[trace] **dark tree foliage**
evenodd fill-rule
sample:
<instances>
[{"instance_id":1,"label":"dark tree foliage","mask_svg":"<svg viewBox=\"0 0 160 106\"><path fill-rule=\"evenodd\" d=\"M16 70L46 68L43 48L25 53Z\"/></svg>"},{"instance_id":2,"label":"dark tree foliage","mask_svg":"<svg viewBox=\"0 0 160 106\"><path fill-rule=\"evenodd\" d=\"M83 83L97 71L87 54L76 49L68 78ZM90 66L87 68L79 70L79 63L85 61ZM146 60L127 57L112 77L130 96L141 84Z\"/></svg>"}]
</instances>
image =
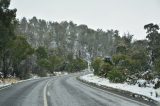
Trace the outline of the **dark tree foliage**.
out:
<instances>
[{"instance_id":1,"label":"dark tree foliage","mask_svg":"<svg viewBox=\"0 0 160 106\"><path fill-rule=\"evenodd\" d=\"M20 36L16 36L16 37L11 43L10 50L11 48L11 60L13 69L13 73L11 74L15 74L18 77L22 79L25 77L27 78L28 77L30 76L25 76L29 73L29 69L26 67L28 67L27 65L27 61L28 57L34 53L34 51L28 43L24 37ZM23 69L22 67L23 65Z\"/></svg>"},{"instance_id":2,"label":"dark tree foliage","mask_svg":"<svg viewBox=\"0 0 160 106\"><path fill-rule=\"evenodd\" d=\"M15 33L14 33L16 22L16 9L9 9L10 1L11 0L1 0L0 3L0 57L2 70L0 70L1 71L3 72L5 77L7 76L9 68L9 62L7 61L9 57L10 53L9 52L9 42L11 42L15 37Z\"/></svg>"},{"instance_id":3,"label":"dark tree foliage","mask_svg":"<svg viewBox=\"0 0 160 106\"><path fill-rule=\"evenodd\" d=\"M145 24L144 29L148 30L147 31L148 46L148 48L150 55L151 60L150 58L150 64L152 68L152 70L158 72L160 75L160 33L158 32L159 30L159 26L156 24L151 23L146 25Z\"/></svg>"}]
</instances>

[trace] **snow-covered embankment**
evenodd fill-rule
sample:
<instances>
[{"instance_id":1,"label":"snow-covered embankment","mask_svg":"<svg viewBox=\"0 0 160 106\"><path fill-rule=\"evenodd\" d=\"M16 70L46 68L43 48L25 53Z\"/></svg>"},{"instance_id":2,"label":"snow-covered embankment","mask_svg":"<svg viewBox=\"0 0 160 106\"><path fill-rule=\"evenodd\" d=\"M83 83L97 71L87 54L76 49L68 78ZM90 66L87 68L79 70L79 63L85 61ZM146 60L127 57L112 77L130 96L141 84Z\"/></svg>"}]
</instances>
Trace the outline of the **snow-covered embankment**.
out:
<instances>
[{"instance_id":1,"label":"snow-covered embankment","mask_svg":"<svg viewBox=\"0 0 160 106\"><path fill-rule=\"evenodd\" d=\"M113 88L125 91L131 92L135 94L143 95L144 96L152 99L156 101L160 102L160 97L156 97L155 89L154 89L151 87L139 87L138 84L134 85L130 85L126 83L123 84L119 83L111 83L108 79L104 78L101 78L92 74L88 74L88 75L81 76L80 79L81 80L91 83L93 83L97 85L98 86L104 86Z\"/></svg>"}]
</instances>

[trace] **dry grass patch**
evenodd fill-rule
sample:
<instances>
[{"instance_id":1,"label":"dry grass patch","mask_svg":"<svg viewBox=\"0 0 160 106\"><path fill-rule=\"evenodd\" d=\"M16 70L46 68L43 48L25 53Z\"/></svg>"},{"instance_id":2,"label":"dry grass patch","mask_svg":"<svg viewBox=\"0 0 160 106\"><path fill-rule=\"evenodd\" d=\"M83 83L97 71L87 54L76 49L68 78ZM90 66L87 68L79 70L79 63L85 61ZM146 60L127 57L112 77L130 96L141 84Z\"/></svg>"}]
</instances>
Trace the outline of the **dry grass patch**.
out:
<instances>
[{"instance_id":1,"label":"dry grass patch","mask_svg":"<svg viewBox=\"0 0 160 106\"><path fill-rule=\"evenodd\" d=\"M19 79L17 78L10 78L2 79L1 77L0 82L0 83L7 84L12 83L10 84L14 83L18 83L16 82L19 81Z\"/></svg>"}]
</instances>

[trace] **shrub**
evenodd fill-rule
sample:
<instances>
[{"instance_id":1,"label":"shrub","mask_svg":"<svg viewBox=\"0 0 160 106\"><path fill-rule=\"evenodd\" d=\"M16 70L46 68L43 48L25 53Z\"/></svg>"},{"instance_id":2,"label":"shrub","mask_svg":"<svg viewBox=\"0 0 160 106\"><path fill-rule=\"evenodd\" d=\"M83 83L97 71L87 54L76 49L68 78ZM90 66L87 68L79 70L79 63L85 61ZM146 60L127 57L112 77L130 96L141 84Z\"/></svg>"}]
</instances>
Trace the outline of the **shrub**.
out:
<instances>
[{"instance_id":1,"label":"shrub","mask_svg":"<svg viewBox=\"0 0 160 106\"><path fill-rule=\"evenodd\" d=\"M78 59L74 59L69 61L68 62L66 65L65 70L69 72L77 72L85 69L86 67L87 69L87 62L80 58L76 58Z\"/></svg>"},{"instance_id":2,"label":"shrub","mask_svg":"<svg viewBox=\"0 0 160 106\"><path fill-rule=\"evenodd\" d=\"M113 57L113 60L114 64L115 62L115 65L119 65L121 61L125 60L127 57L126 55L120 54L115 54L117 55L113 55L112 59Z\"/></svg>"},{"instance_id":3,"label":"shrub","mask_svg":"<svg viewBox=\"0 0 160 106\"><path fill-rule=\"evenodd\" d=\"M122 71L121 73L121 71L117 69L114 69L108 73L107 76L110 81L116 83L123 83L126 79L125 75L124 75Z\"/></svg>"},{"instance_id":4,"label":"shrub","mask_svg":"<svg viewBox=\"0 0 160 106\"><path fill-rule=\"evenodd\" d=\"M112 65L108 63L103 62L102 64L101 62L100 70L101 68L100 73L100 75L106 77L107 77L108 72L112 70Z\"/></svg>"},{"instance_id":5,"label":"shrub","mask_svg":"<svg viewBox=\"0 0 160 106\"><path fill-rule=\"evenodd\" d=\"M92 63L92 66L94 70L94 74L97 75L101 74L100 73L100 67L103 62L101 58L98 57L94 59Z\"/></svg>"},{"instance_id":6,"label":"shrub","mask_svg":"<svg viewBox=\"0 0 160 106\"><path fill-rule=\"evenodd\" d=\"M117 54L119 55L114 55L113 57L113 61L115 64L115 66L122 70L128 70L128 73L126 73L130 75L134 73L136 73L134 72L138 70L136 70L139 65L138 66L137 61L134 60L129 57L129 56L121 54Z\"/></svg>"},{"instance_id":7,"label":"shrub","mask_svg":"<svg viewBox=\"0 0 160 106\"><path fill-rule=\"evenodd\" d=\"M38 71L37 75L41 77L46 77L47 75L47 71L45 70L38 70Z\"/></svg>"}]
</instances>

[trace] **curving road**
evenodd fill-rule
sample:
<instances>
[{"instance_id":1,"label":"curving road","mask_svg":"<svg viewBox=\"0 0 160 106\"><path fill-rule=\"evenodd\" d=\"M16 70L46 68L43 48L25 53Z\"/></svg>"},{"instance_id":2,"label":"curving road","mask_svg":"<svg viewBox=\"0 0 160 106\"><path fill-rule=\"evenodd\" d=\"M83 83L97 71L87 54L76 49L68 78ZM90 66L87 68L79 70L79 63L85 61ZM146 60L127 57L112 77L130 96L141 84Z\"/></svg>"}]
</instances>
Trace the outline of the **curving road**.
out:
<instances>
[{"instance_id":1,"label":"curving road","mask_svg":"<svg viewBox=\"0 0 160 106\"><path fill-rule=\"evenodd\" d=\"M100 89L91 87L84 84L76 80L76 75L78 74L69 74L71 75L67 75L59 77L45 78L34 80L22 82L11 86L7 88L3 89L0 90L0 106L150 106L139 102L120 96L117 95Z\"/></svg>"}]
</instances>

